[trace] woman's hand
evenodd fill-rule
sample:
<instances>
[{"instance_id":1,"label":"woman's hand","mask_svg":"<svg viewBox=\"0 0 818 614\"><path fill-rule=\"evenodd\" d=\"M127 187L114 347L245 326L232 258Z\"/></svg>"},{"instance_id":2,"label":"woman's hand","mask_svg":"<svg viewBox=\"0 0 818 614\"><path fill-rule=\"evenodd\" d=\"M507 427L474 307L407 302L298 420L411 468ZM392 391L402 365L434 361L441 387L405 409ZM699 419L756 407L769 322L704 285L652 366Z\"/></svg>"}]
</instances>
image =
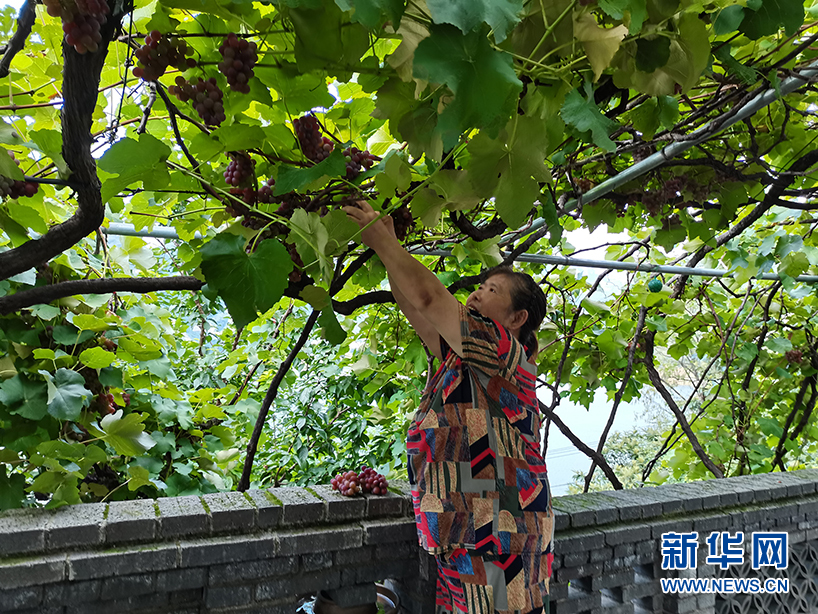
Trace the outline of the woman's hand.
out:
<instances>
[{"instance_id":1,"label":"woman's hand","mask_svg":"<svg viewBox=\"0 0 818 614\"><path fill-rule=\"evenodd\" d=\"M381 214L373 209L368 202L361 200L352 205L347 205L342 208L349 218L355 221L361 229L367 227L361 234L361 239L364 244L374 249L379 243L379 241L386 237L392 237L397 240L394 229L394 224L392 218L388 215L381 217Z\"/></svg>"}]
</instances>

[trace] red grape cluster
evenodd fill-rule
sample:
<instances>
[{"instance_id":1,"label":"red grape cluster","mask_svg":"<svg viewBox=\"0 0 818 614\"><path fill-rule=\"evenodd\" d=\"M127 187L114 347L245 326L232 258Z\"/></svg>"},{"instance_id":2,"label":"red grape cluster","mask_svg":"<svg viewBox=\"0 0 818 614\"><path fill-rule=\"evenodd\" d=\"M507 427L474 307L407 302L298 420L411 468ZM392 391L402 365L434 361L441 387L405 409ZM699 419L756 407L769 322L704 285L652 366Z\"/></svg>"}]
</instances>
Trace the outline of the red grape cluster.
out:
<instances>
[{"instance_id":1,"label":"red grape cluster","mask_svg":"<svg viewBox=\"0 0 818 614\"><path fill-rule=\"evenodd\" d=\"M346 178L350 180L353 179L364 169L368 170L374 163L378 159L368 151L362 151L355 147L351 147L344 151L346 166Z\"/></svg>"},{"instance_id":2,"label":"red grape cluster","mask_svg":"<svg viewBox=\"0 0 818 614\"><path fill-rule=\"evenodd\" d=\"M31 197L38 192L38 183L20 180L16 180L0 175L0 198L10 197L14 199L22 197ZM11 151L6 150L9 155L15 163L19 165L14 155Z\"/></svg>"},{"instance_id":3,"label":"red grape cluster","mask_svg":"<svg viewBox=\"0 0 818 614\"><path fill-rule=\"evenodd\" d=\"M188 56L193 52L184 40L180 40L174 37L165 37L157 30L152 30L145 39L145 44L134 52L138 60L138 66L134 67L133 72L135 77L148 81L157 81L165 72L170 65L181 71L196 66L196 61Z\"/></svg>"},{"instance_id":4,"label":"red grape cluster","mask_svg":"<svg viewBox=\"0 0 818 614\"><path fill-rule=\"evenodd\" d=\"M218 65L219 69L226 77L231 90L249 94L250 89L248 82L254 76L253 68L258 60L257 43L238 38L235 33L230 33L224 40L219 49L223 59Z\"/></svg>"},{"instance_id":5,"label":"red grape cluster","mask_svg":"<svg viewBox=\"0 0 818 614\"><path fill-rule=\"evenodd\" d=\"M301 280L302 276L301 271L304 266L303 260L298 252L294 243L286 243L284 244L295 267L288 277L290 282L297 283Z\"/></svg>"},{"instance_id":6,"label":"red grape cluster","mask_svg":"<svg viewBox=\"0 0 818 614\"><path fill-rule=\"evenodd\" d=\"M319 123L317 119L314 115L308 114L293 120L293 125L303 153L309 159L317 163L322 161L330 155L334 148L334 143L328 138L322 136Z\"/></svg>"},{"instance_id":7,"label":"red grape cluster","mask_svg":"<svg viewBox=\"0 0 818 614\"><path fill-rule=\"evenodd\" d=\"M377 495L387 495L388 484L384 476L376 472L372 469L364 466L360 473L349 471L339 474L330 480L333 490L338 490L343 496L353 496L360 493L371 493Z\"/></svg>"},{"instance_id":8,"label":"red grape cluster","mask_svg":"<svg viewBox=\"0 0 818 614\"><path fill-rule=\"evenodd\" d=\"M266 204L277 202L277 197L273 197L273 188L275 184L275 180L273 178L269 178L259 189L258 194L258 202Z\"/></svg>"},{"instance_id":9,"label":"red grape cluster","mask_svg":"<svg viewBox=\"0 0 818 614\"><path fill-rule=\"evenodd\" d=\"M331 479L331 483L333 490L338 490L343 496L353 496L362 492L361 484L360 484L358 476L354 471L347 471Z\"/></svg>"},{"instance_id":10,"label":"red grape cluster","mask_svg":"<svg viewBox=\"0 0 818 614\"><path fill-rule=\"evenodd\" d=\"M799 349L793 349L785 352L785 356L786 360L790 363L800 364L803 359L803 352Z\"/></svg>"},{"instance_id":11,"label":"red grape cluster","mask_svg":"<svg viewBox=\"0 0 818 614\"><path fill-rule=\"evenodd\" d=\"M97 411L103 416L115 413L117 407L115 403L114 395L109 393L100 393L96 398Z\"/></svg>"},{"instance_id":12,"label":"red grape cluster","mask_svg":"<svg viewBox=\"0 0 818 614\"><path fill-rule=\"evenodd\" d=\"M364 466L358 476L359 481L362 487L364 493L371 493L375 495L383 495L387 494L388 483L383 475L377 473L374 469Z\"/></svg>"},{"instance_id":13,"label":"red grape cluster","mask_svg":"<svg viewBox=\"0 0 818 614\"><path fill-rule=\"evenodd\" d=\"M209 126L219 126L226 118L222 101L223 95L217 84L216 79L212 77L205 81L200 78L195 82L186 80L181 76L177 76L175 85L168 88L169 92L184 102L191 101L205 124Z\"/></svg>"},{"instance_id":14,"label":"red grape cluster","mask_svg":"<svg viewBox=\"0 0 818 614\"><path fill-rule=\"evenodd\" d=\"M101 38L100 28L106 21L110 10L105 0L44 0L48 15L61 18L66 42L74 47L78 53L83 54L89 51L93 52L97 51Z\"/></svg>"},{"instance_id":15,"label":"red grape cluster","mask_svg":"<svg viewBox=\"0 0 818 614\"><path fill-rule=\"evenodd\" d=\"M396 210L391 214L394 224L395 233L398 240L403 241L409 233L414 227L414 219L408 205L403 205Z\"/></svg>"},{"instance_id":16,"label":"red grape cluster","mask_svg":"<svg viewBox=\"0 0 818 614\"><path fill-rule=\"evenodd\" d=\"M230 189L230 193L242 199L246 204L251 206L255 204L257 194L255 190L251 187L235 187Z\"/></svg>"},{"instance_id":17,"label":"red grape cluster","mask_svg":"<svg viewBox=\"0 0 818 614\"><path fill-rule=\"evenodd\" d=\"M244 154L233 154L227 169L223 174L226 182L230 185L237 186L247 183L254 176L254 161L248 156Z\"/></svg>"}]
</instances>

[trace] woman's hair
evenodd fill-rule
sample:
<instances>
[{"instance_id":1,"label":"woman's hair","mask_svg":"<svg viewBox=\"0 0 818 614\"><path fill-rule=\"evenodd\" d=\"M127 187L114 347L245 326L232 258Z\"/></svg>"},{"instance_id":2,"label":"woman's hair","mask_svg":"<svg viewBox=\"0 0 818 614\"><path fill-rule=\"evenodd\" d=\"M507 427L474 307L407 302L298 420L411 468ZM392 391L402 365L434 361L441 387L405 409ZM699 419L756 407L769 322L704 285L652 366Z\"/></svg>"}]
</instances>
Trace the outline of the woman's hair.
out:
<instances>
[{"instance_id":1,"label":"woman's hair","mask_svg":"<svg viewBox=\"0 0 818 614\"><path fill-rule=\"evenodd\" d=\"M496 266L484 272L481 276L481 284L494 275L502 274L512 280L511 301L512 299L512 310L517 311L525 309L528 313L528 317L520 330L520 340L531 352L533 357L539 352L537 336L537 331L545 316L547 304L545 294L539 286L530 275L524 273L516 272L509 266Z\"/></svg>"}]
</instances>

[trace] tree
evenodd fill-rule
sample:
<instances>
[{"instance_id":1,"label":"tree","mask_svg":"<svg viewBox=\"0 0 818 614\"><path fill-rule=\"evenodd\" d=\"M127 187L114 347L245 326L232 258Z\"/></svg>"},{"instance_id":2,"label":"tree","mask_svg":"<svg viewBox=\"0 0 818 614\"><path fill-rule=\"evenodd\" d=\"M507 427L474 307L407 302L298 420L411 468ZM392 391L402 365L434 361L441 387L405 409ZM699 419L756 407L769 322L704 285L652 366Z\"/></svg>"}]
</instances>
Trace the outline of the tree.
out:
<instances>
[{"instance_id":1,"label":"tree","mask_svg":"<svg viewBox=\"0 0 818 614\"><path fill-rule=\"evenodd\" d=\"M354 371L378 406L356 397L357 412L374 427L378 412L399 411L398 421L381 413L391 438L416 402L431 359L394 311L383 269L339 207L360 197L394 216L407 246L449 246L456 260L429 261L451 291L468 290L482 267L531 253L575 253L563 232L604 223L629 240L608 245L608 259L730 268L726 280L678 275L664 285L640 273L608 300L596 300L599 283L578 275L577 271L520 264L537 276L548 292L549 312L539 338L541 382L552 399L541 408L559 426L558 406L563 395L587 404L595 387L611 392L613 419L619 403L651 385L673 410L678 427L668 444L689 479L787 468L800 462L791 452L814 449L817 360L812 287L798 278L818 264L811 214L818 149L813 145L815 25L798 0L762 0L749 6L628 0L619 2L287 0L286 3L160 0L138 8L122 0L25 4L15 24L8 10L2 25L8 36L0 73L10 81L0 140L17 161L0 154L0 507L17 507L28 493L45 493L50 506L102 498L241 489L276 478L252 468L258 448L270 437L268 415L289 415L282 402L298 385L291 370L313 355L342 369L326 376L339 393ZM662 347L676 360L694 352L708 362L694 393L706 397L690 420L656 367L655 354ZM166 222L180 234L179 245L158 249L138 238L110 244L99 227L125 221L142 230ZM694 139L697 145L643 173L622 173L668 144ZM318 441L288 438L296 455L282 462L301 468ZM384 439L372 448L372 459L397 468L401 454ZM622 485L603 453L576 441L616 488ZM301 417L333 415L299 397ZM762 110L732 124L768 92ZM292 479L322 477L326 471L290 472ZM220 320L217 305L224 303L232 321ZM770 283L756 276L774 270L779 276Z\"/></svg>"}]
</instances>

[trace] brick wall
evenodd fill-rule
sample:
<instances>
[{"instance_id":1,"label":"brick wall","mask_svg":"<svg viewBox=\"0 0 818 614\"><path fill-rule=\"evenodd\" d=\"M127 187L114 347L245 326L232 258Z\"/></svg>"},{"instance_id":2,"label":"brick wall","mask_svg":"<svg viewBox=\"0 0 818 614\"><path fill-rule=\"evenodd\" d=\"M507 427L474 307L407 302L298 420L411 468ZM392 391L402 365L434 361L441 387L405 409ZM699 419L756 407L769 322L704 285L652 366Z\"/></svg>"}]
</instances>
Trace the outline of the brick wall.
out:
<instances>
[{"instance_id":1,"label":"brick wall","mask_svg":"<svg viewBox=\"0 0 818 614\"><path fill-rule=\"evenodd\" d=\"M323 486L163 499L69 506L54 510L15 510L0 514L0 612L17 614L170 613L292 613L303 598L324 589L350 604L374 600L373 581L385 581L399 593L407 614L432 614L436 569L430 556L418 550L407 487L385 497L343 498ZM644 613L745 614L778 611L795 614L818 612L818 491L818 469L687 484L556 498L556 554L552 587L552 614L640 614ZM777 572L750 569L748 562L725 571L704 563L704 552L700 548L698 569L681 572L661 571L660 540L662 532L698 531L700 544L711 531L750 532L766 530L788 531L790 542L789 595L662 595L660 577L763 577Z\"/></svg>"}]
</instances>

